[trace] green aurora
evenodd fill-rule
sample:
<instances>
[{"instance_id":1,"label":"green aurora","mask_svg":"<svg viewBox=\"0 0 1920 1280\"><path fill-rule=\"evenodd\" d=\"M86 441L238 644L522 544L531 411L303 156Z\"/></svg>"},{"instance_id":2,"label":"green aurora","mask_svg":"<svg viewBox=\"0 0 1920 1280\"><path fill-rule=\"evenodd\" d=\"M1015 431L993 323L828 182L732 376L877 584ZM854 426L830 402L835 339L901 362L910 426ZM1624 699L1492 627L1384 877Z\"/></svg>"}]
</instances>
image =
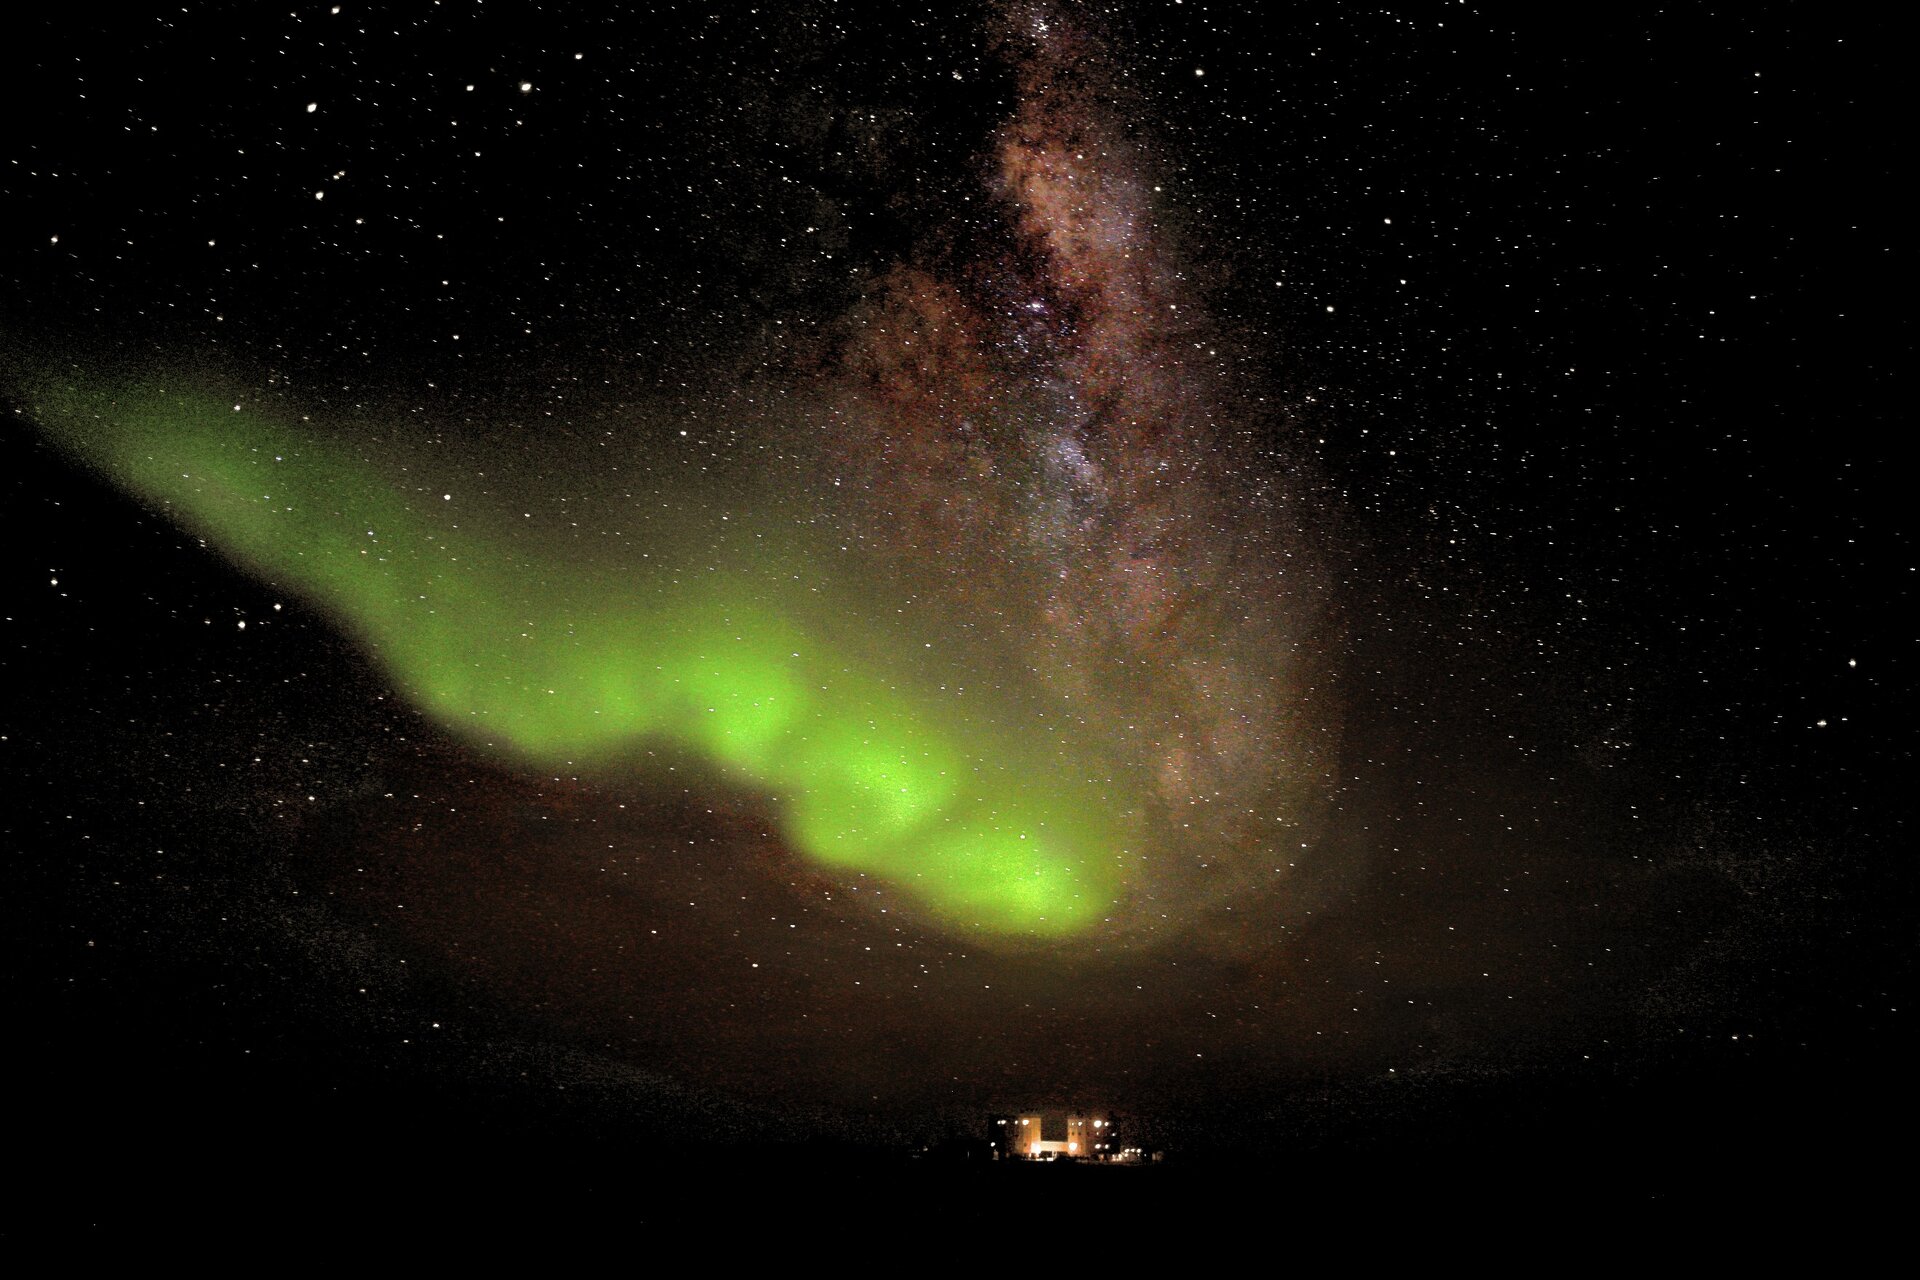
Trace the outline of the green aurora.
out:
<instances>
[{"instance_id":1,"label":"green aurora","mask_svg":"<svg viewBox=\"0 0 1920 1280\"><path fill-rule=\"evenodd\" d=\"M969 663L846 585L796 521L784 528L685 494L651 494L621 552L590 551L544 532L532 515L394 479L394 463L364 460L348 438L202 386L92 385L48 378L27 395L31 416L62 449L262 579L313 602L359 639L413 703L464 742L533 764L660 777L669 763L767 798L791 847L828 874L870 875L899 890L947 926L1008 939L1082 935L1113 915L1123 893L1128 821L1116 768L1071 732L1073 719L1035 690L1018 691L1004 664Z\"/></svg>"}]
</instances>

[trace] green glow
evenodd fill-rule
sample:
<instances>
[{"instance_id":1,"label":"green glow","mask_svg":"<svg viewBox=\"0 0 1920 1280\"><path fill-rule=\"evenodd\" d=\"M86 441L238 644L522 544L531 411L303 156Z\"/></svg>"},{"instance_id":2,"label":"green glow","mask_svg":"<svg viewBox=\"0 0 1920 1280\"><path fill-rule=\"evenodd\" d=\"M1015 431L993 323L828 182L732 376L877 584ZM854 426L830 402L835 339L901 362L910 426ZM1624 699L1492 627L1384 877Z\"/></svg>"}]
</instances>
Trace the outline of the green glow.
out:
<instances>
[{"instance_id":1,"label":"green glow","mask_svg":"<svg viewBox=\"0 0 1920 1280\"><path fill-rule=\"evenodd\" d=\"M616 555L518 511L395 478L395 464L360 461L348 446L206 393L146 387L105 389L48 383L30 397L34 416L63 447L257 574L321 605L357 636L419 707L466 740L543 764L636 769L653 759L699 765L772 798L790 843L819 866L877 877L950 924L1006 935L1062 936L1087 930L1114 910L1124 835L1109 792L1112 769L1043 724L1045 706L990 687L1003 682L943 653L938 671L928 644L825 572L797 535L685 496L633 506L641 528Z\"/></svg>"}]
</instances>

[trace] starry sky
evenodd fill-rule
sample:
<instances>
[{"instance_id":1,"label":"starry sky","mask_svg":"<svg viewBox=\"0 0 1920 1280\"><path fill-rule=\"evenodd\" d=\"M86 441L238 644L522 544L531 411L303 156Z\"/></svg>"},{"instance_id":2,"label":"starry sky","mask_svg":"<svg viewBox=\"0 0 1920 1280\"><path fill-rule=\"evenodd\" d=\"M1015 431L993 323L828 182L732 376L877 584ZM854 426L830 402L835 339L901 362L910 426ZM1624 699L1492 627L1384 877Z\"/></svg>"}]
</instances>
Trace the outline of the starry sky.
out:
<instances>
[{"instance_id":1,"label":"starry sky","mask_svg":"<svg viewBox=\"0 0 1920 1280\"><path fill-rule=\"evenodd\" d=\"M1907 1014L1912 551L1891 463L1899 356L1886 32L1804 4L1518 16L1479 4L568 6L448 3L169 7L103 29L82 12L15 18L0 343L7 414L6 761L13 1056L31 1080L97 1149L245 1141L261 1115L314 1141L400 1132L682 1143L919 1142L1015 1107L1100 1107L1169 1149L1428 1150L1467 1139L1803 1152L1833 1142L1832 1107L1872 1112Z\"/></svg>"}]
</instances>

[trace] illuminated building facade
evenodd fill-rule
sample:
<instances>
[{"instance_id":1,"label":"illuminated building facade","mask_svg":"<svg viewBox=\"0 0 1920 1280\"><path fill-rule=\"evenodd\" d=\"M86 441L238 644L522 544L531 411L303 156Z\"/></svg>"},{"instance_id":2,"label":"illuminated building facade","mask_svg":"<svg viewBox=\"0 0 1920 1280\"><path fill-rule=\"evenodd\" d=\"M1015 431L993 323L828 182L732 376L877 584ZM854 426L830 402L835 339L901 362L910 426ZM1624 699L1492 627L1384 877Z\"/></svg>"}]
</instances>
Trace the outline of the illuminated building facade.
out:
<instances>
[{"instance_id":1,"label":"illuminated building facade","mask_svg":"<svg viewBox=\"0 0 1920 1280\"><path fill-rule=\"evenodd\" d=\"M1030 1112L1025 1114L990 1116L988 1122L988 1139L995 1159L1060 1159L1113 1160L1119 1158L1121 1150L1111 1122L1105 1118L1072 1113L1055 1117L1050 1125L1044 1113Z\"/></svg>"}]
</instances>

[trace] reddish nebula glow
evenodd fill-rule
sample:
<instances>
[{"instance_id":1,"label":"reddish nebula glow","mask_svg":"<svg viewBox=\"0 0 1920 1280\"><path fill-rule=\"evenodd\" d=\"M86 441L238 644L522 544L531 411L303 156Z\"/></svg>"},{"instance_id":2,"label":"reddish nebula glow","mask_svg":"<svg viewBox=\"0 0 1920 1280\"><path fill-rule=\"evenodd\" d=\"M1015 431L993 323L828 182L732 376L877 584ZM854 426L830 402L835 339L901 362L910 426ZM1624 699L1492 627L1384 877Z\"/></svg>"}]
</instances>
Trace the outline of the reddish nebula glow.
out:
<instances>
[{"instance_id":1,"label":"reddish nebula glow","mask_svg":"<svg viewBox=\"0 0 1920 1280\"><path fill-rule=\"evenodd\" d=\"M1166 910L1149 913L1161 930L1203 903L1274 892L1275 845L1310 826L1314 795L1330 787L1341 717L1313 660L1328 609L1305 488L1254 462L1249 439L1273 423L1234 420L1247 406L1226 393L1228 344L1203 312L1155 175L1155 144L1112 61L1096 39L1045 5L1008 9L996 48L1012 64L1018 102L988 142L978 197L913 260L898 264L823 344L807 394L827 396L833 425L819 435L820 469L847 478L848 520L902 578L942 597L960 625L990 633L1053 689L1084 706L1086 733L1109 736L1148 789L1141 799L1152 834L1139 876Z\"/></svg>"}]
</instances>

